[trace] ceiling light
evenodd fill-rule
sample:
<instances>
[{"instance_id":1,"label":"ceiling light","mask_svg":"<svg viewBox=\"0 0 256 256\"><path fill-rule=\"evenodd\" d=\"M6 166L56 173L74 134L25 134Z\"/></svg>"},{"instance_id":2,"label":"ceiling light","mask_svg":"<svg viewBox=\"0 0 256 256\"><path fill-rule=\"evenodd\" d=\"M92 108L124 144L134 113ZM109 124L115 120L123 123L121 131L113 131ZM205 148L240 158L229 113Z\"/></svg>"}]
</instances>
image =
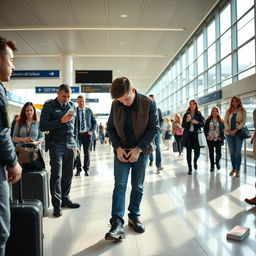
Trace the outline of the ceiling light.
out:
<instances>
[{"instance_id":1,"label":"ceiling light","mask_svg":"<svg viewBox=\"0 0 256 256\"><path fill-rule=\"evenodd\" d=\"M125 43L124 42L120 42L120 45L124 45Z\"/></svg>"},{"instance_id":2,"label":"ceiling light","mask_svg":"<svg viewBox=\"0 0 256 256\"><path fill-rule=\"evenodd\" d=\"M180 32L185 30L185 28L180 28L160 27L84 27L80 26L72 27L64 27L44 26L26 27L20 26L16 26L18 27L0 27L0 31L154 31L171 32L173 31Z\"/></svg>"},{"instance_id":3,"label":"ceiling light","mask_svg":"<svg viewBox=\"0 0 256 256\"><path fill-rule=\"evenodd\" d=\"M121 14L120 17L123 18L127 18L129 16L126 14Z\"/></svg>"}]
</instances>

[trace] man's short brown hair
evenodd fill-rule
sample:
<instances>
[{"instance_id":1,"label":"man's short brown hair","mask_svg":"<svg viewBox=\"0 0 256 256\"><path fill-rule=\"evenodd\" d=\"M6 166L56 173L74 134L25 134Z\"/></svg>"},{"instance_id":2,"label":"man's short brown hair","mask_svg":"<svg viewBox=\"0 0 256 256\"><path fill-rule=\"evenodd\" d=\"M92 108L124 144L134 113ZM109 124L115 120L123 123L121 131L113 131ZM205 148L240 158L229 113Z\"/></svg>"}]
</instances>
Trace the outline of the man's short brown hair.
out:
<instances>
[{"instance_id":1,"label":"man's short brown hair","mask_svg":"<svg viewBox=\"0 0 256 256\"><path fill-rule=\"evenodd\" d=\"M65 93L72 92L72 91L70 86L66 84L61 84L58 89L58 92L64 91Z\"/></svg>"},{"instance_id":2,"label":"man's short brown hair","mask_svg":"<svg viewBox=\"0 0 256 256\"><path fill-rule=\"evenodd\" d=\"M121 78L116 78L113 82L111 86L110 91L112 99L116 99L121 97L126 93L128 92L128 94L131 90L132 89L131 84L128 78L124 77L119 77Z\"/></svg>"},{"instance_id":3,"label":"man's short brown hair","mask_svg":"<svg viewBox=\"0 0 256 256\"><path fill-rule=\"evenodd\" d=\"M13 52L14 51L18 49L17 48L15 41L9 41L2 37L0 37L0 57L3 57L6 53L6 48L7 46L11 48Z\"/></svg>"}]
</instances>

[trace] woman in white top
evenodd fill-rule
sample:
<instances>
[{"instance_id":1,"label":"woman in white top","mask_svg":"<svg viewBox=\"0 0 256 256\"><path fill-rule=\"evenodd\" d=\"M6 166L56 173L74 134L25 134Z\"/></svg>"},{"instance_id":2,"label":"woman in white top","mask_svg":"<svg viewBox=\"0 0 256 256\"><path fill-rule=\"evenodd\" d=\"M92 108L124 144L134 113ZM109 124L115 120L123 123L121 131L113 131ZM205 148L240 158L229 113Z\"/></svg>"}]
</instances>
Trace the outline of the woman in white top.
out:
<instances>
[{"instance_id":1,"label":"woman in white top","mask_svg":"<svg viewBox=\"0 0 256 256\"><path fill-rule=\"evenodd\" d=\"M230 172L230 176L236 175L234 176L239 177L240 175L241 159L242 161L241 151L243 140L238 136L237 132L242 128L245 126L247 115L246 116L246 111L243 106L240 98L238 97L232 97L229 107L226 112L224 121L225 131L230 152L232 165L232 171Z\"/></svg>"}]
</instances>

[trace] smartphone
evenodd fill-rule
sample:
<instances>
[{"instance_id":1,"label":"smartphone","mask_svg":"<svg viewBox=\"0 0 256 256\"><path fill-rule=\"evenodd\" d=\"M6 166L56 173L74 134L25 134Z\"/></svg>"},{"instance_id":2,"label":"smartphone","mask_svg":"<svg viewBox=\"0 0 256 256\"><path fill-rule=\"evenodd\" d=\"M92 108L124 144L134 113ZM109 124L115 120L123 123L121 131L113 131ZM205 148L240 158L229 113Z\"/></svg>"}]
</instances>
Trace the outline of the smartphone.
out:
<instances>
[{"instance_id":1,"label":"smartphone","mask_svg":"<svg viewBox=\"0 0 256 256\"><path fill-rule=\"evenodd\" d=\"M67 113L67 115L70 115L75 116L76 115L76 111L74 110L69 110Z\"/></svg>"}]
</instances>

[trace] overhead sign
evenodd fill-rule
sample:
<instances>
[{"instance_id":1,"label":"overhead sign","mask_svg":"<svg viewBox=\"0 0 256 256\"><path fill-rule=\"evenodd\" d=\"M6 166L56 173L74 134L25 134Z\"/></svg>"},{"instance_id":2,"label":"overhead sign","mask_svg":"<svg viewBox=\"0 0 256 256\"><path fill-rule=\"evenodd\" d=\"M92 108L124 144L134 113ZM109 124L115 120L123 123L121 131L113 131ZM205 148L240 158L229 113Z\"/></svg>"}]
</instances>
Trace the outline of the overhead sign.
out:
<instances>
[{"instance_id":1,"label":"overhead sign","mask_svg":"<svg viewBox=\"0 0 256 256\"><path fill-rule=\"evenodd\" d=\"M109 93L110 89L110 84L106 85L81 85L81 92L88 93Z\"/></svg>"},{"instance_id":2,"label":"overhead sign","mask_svg":"<svg viewBox=\"0 0 256 256\"><path fill-rule=\"evenodd\" d=\"M43 105L41 104L34 104L34 107L37 109L43 109Z\"/></svg>"},{"instance_id":3,"label":"overhead sign","mask_svg":"<svg viewBox=\"0 0 256 256\"><path fill-rule=\"evenodd\" d=\"M86 100L86 103L98 103L99 101L99 99L93 98L86 98L85 102Z\"/></svg>"},{"instance_id":4,"label":"overhead sign","mask_svg":"<svg viewBox=\"0 0 256 256\"><path fill-rule=\"evenodd\" d=\"M58 70L15 70L17 71L13 71L11 78L60 78L60 71Z\"/></svg>"},{"instance_id":5,"label":"overhead sign","mask_svg":"<svg viewBox=\"0 0 256 256\"><path fill-rule=\"evenodd\" d=\"M109 116L109 113L94 113L94 116Z\"/></svg>"},{"instance_id":6,"label":"overhead sign","mask_svg":"<svg viewBox=\"0 0 256 256\"><path fill-rule=\"evenodd\" d=\"M75 81L76 83L97 84L108 83L112 83L112 70L99 70L101 71L93 70L76 70L75 73Z\"/></svg>"},{"instance_id":7,"label":"overhead sign","mask_svg":"<svg viewBox=\"0 0 256 256\"><path fill-rule=\"evenodd\" d=\"M207 95L203 96L199 98L198 99L198 103L199 105L208 103L214 101L218 100L222 98L222 91L220 90L218 91L216 91Z\"/></svg>"},{"instance_id":8,"label":"overhead sign","mask_svg":"<svg viewBox=\"0 0 256 256\"><path fill-rule=\"evenodd\" d=\"M87 98L85 100L86 103L98 103L99 101L99 99ZM75 103L77 102L77 99L76 98L72 98L71 101Z\"/></svg>"},{"instance_id":9,"label":"overhead sign","mask_svg":"<svg viewBox=\"0 0 256 256\"><path fill-rule=\"evenodd\" d=\"M49 86L45 87L35 87L35 92L38 93L46 93L48 94L53 93L57 93L59 87L58 86L54 87L56 86ZM72 86L71 89L72 89L72 93L79 93L80 91L80 90L79 86Z\"/></svg>"}]
</instances>

